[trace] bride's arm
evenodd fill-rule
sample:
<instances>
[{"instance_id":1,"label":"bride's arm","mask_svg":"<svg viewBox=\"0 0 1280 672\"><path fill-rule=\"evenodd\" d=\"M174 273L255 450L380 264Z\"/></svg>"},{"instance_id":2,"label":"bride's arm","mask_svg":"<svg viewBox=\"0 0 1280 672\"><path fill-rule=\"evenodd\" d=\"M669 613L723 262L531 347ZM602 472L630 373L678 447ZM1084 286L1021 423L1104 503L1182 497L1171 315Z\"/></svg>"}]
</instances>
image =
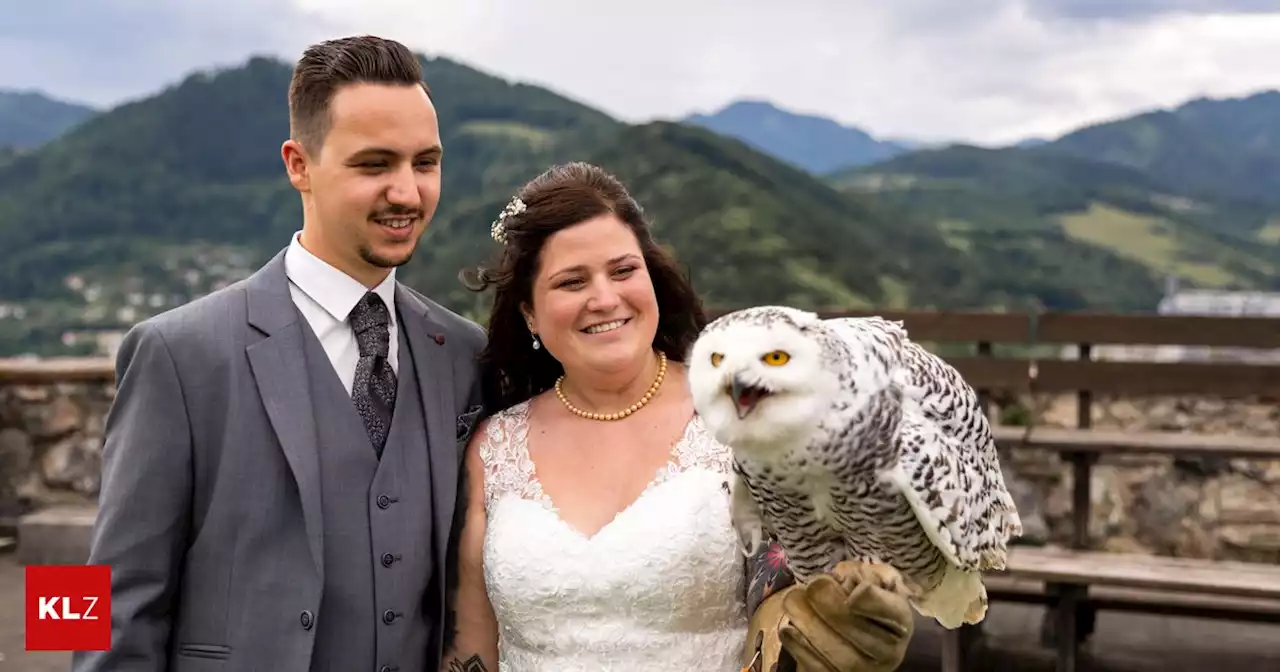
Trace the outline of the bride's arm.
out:
<instances>
[{"instance_id":1,"label":"bride's arm","mask_svg":"<svg viewBox=\"0 0 1280 672\"><path fill-rule=\"evenodd\" d=\"M479 453L479 445L485 435L484 422L474 431L466 453L458 506L465 507L462 513L463 522L457 540L456 583L449 596L450 621L454 624L453 633L446 633L445 649L441 667L442 672L494 672L498 671L497 624L485 587L482 562L483 544L486 522L484 502L484 478L483 463Z\"/></svg>"},{"instance_id":2,"label":"bride's arm","mask_svg":"<svg viewBox=\"0 0 1280 672\"><path fill-rule=\"evenodd\" d=\"M765 540L752 555L744 559L747 616L749 620L748 629L748 640L741 659L745 669L754 671L767 670L795 670L794 664L787 666L792 661L784 658L777 625L782 615L780 599L769 599L795 585L795 580L787 566L785 557L778 543L771 540Z\"/></svg>"}]
</instances>

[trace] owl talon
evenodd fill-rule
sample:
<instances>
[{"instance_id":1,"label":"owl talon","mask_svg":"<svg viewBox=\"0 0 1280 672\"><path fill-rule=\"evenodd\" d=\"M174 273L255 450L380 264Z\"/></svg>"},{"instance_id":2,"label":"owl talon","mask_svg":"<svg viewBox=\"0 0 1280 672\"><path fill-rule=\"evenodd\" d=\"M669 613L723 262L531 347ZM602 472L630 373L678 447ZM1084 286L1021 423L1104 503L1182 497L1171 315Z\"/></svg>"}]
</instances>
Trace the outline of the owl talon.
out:
<instances>
[{"instance_id":1,"label":"owl talon","mask_svg":"<svg viewBox=\"0 0 1280 672\"><path fill-rule=\"evenodd\" d=\"M837 564L835 568L830 572L836 579L851 586L866 583L871 583L887 591L909 597L915 596L916 592L898 570L886 564L853 560L846 560Z\"/></svg>"},{"instance_id":2,"label":"owl talon","mask_svg":"<svg viewBox=\"0 0 1280 672\"><path fill-rule=\"evenodd\" d=\"M765 535L762 527L758 526L752 526L744 530L739 539L743 545L744 556L749 558L757 554L765 543Z\"/></svg>"}]
</instances>

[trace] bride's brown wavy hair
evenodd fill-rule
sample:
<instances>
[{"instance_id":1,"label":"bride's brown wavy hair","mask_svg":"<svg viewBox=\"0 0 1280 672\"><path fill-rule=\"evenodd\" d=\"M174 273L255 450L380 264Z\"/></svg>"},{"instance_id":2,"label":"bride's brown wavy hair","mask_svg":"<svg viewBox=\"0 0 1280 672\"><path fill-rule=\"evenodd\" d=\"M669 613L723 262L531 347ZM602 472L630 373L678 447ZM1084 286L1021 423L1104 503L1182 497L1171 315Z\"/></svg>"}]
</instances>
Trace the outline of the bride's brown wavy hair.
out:
<instances>
[{"instance_id":1,"label":"bride's brown wavy hair","mask_svg":"<svg viewBox=\"0 0 1280 672\"><path fill-rule=\"evenodd\" d=\"M705 311L688 278L681 272L673 256L655 241L641 207L618 179L593 164L575 162L553 166L526 184L516 195L526 206L522 213L503 219L505 241L492 262L459 274L464 286L473 291L496 290L487 324L488 342L480 356L482 384L487 415L512 406L551 388L564 369L544 348L533 350L532 337L520 308L532 302L533 283L538 274L542 249L548 238L559 231L610 212L627 225L637 238L655 293L660 316L653 346L673 361L682 362L707 321Z\"/></svg>"}]
</instances>

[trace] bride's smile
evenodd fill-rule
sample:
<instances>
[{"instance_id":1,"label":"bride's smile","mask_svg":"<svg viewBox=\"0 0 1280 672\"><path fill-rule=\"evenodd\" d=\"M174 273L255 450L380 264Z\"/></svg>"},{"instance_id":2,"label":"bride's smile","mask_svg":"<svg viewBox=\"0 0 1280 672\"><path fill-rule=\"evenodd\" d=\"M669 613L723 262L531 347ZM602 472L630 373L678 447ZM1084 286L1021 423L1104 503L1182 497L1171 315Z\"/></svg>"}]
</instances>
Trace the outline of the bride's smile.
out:
<instances>
[{"instance_id":1,"label":"bride's smile","mask_svg":"<svg viewBox=\"0 0 1280 672\"><path fill-rule=\"evenodd\" d=\"M630 228L614 214L607 213L550 234L542 248L530 304L523 311L533 333L537 334L543 347L563 366L567 378L579 387L598 387L623 393L633 379L647 375L652 362L651 351L658 324L657 300L640 245Z\"/></svg>"}]
</instances>

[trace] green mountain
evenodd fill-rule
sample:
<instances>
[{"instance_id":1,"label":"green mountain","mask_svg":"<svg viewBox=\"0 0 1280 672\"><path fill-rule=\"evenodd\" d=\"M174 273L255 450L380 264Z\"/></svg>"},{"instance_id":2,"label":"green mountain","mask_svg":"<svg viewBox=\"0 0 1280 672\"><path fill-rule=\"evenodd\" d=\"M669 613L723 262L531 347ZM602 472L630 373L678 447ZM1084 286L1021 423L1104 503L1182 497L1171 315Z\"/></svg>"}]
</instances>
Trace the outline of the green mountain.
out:
<instances>
[{"instance_id":1,"label":"green mountain","mask_svg":"<svg viewBox=\"0 0 1280 672\"><path fill-rule=\"evenodd\" d=\"M1179 192L1200 197L1225 197L1275 206L1280 205L1280 91L1268 91L1245 97L1222 99L1198 98L1170 110L1157 110L1105 123L1091 125L1061 137L1044 147L1081 157L1114 163L1140 169Z\"/></svg>"},{"instance_id":2,"label":"green mountain","mask_svg":"<svg viewBox=\"0 0 1280 672\"><path fill-rule=\"evenodd\" d=\"M868 199L847 195L797 169L710 131L667 122L630 127L584 105L537 87L512 84L443 58L422 60L439 109L446 151L443 203L403 279L477 318L486 300L460 288L457 272L492 253L488 225L518 186L553 162L582 159L599 163L622 177L649 211L662 238L673 247L709 303L722 306L773 300L808 306L1000 303L1018 291L1010 278L991 278L984 263L954 252L934 226L887 211ZM15 320L9 307L0 316L0 353L61 351L65 334L117 329L236 280L280 249L300 223L299 199L284 177L277 149L287 134L287 64L256 57L239 68L194 74L154 96L98 115L35 152L16 155L0 166L0 243L7 261L0 269L0 305L20 307L24 319Z\"/></svg>"},{"instance_id":3,"label":"green mountain","mask_svg":"<svg viewBox=\"0 0 1280 672\"><path fill-rule=\"evenodd\" d=\"M886 158L827 172L827 181L848 193L860 194L915 220L923 220L938 229L955 250L1014 271L991 270L983 277L1003 279L1016 272L1021 283L1003 303L1016 302L1019 295L1049 306L1151 311L1160 297L1164 276L1175 275L1191 286L1280 290L1280 92L1268 92L1237 99L1196 99L1178 107L1088 126L1051 141L1030 140L1002 149L983 149L962 144L937 148L902 148ZM812 144L789 120L740 113L712 118L708 126L789 161ZM826 137L827 148L842 146L834 137ZM989 287L969 290L989 298Z\"/></svg>"},{"instance_id":4,"label":"green mountain","mask_svg":"<svg viewBox=\"0 0 1280 672\"><path fill-rule=\"evenodd\" d=\"M1265 210L1188 197L1134 168L1082 159L1044 149L995 151L960 148L914 152L823 180L736 139L694 125L662 122L633 126L542 88L508 82L444 58L422 59L436 101L446 150L443 202L414 259L402 269L402 279L472 317L481 318L488 299L461 288L458 272L492 254L489 224L519 185L555 162L587 159L621 176L650 215L660 238L674 250L709 305L724 307L774 301L809 307L1086 308L1149 311L1159 298L1164 272L1185 270L1198 283L1246 287L1275 281L1276 246L1258 244L1272 232ZM255 57L238 68L196 73L148 98L98 114L34 151L0 157L0 313L0 354L81 352L93 348L93 333L117 330L243 277L281 248L300 225L300 201L284 176L278 151L287 134L288 64Z\"/></svg>"},{"instance_id":5,"label":"green mountain","mask_svg":"<svg viewBox=\"0 0 1280 672\"><path fill-rule=\"evenodd\" d=\"M89 106L57 100L36 91L0 90L0 163L4 162L6 153L11 153L15 150L30 149L41 145L56 137L95 114L96 110Z\"/></svg>"},{"instance_id":6,"label":"green mountain","mask_svg":"<svg viewBox=\"0 0 1280 672\"><path fill-rule=\"evenodd\" d=\"M1183 192L1153 174L1117 163L1075 157L1046 144L1031 148L987 149L963 146L916 152L871 166L832 175L831 182L844 190L869 194L937 224L959 248L1006 244L1024 258L1036 255L1041 269L1060 259L1064 272L1081 274L1079 282L1111 287L1117 306L1151 310L1159 296L1159 278L1174 274L1200 287L1280 289L1280 250L1276 210L1220 196L1208 198Z\"/></svg>"}]
</instances>

